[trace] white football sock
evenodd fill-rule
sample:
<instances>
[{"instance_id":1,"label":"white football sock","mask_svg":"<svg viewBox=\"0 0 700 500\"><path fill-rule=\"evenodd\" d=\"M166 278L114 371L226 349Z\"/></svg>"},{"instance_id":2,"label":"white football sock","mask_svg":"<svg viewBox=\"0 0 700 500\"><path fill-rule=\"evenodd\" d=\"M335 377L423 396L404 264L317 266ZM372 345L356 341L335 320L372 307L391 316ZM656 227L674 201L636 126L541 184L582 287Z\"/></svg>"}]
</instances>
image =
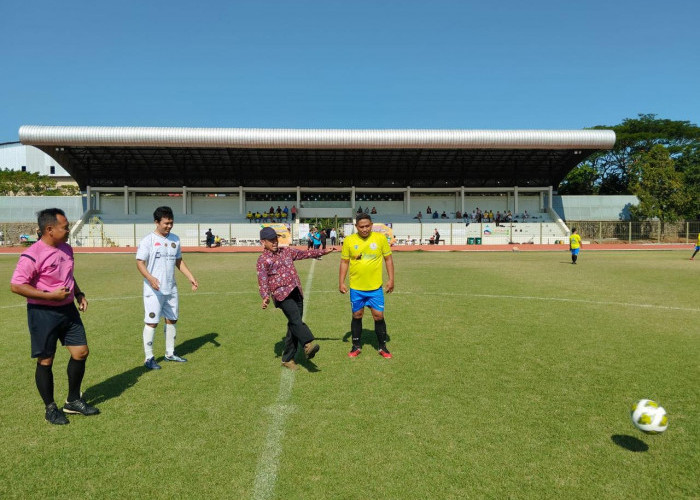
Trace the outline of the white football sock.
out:
<instances>
[{"instance_id":1,"label":"white football sock","mask_svg":"<svg viewBox=\"0 0 700 500\"><path fill-rule=\"evenodd\" d=\"M176 325L172 324L167 324L167 322L165 326L166 346L166 356L172 356L174 353L176 334Z\"/></svg>"},{"instance_id":2,"label":"white football sock","mask_svg":"<svg viewBox=\"0 0 700 500\"><path fill-rule=\"evenodd\" d=\"M143 342L146 361L154 356L153 351L153 343L156 329L153 327L151 327L146 324L143 330Z\"/></svg>"}]
</instances>

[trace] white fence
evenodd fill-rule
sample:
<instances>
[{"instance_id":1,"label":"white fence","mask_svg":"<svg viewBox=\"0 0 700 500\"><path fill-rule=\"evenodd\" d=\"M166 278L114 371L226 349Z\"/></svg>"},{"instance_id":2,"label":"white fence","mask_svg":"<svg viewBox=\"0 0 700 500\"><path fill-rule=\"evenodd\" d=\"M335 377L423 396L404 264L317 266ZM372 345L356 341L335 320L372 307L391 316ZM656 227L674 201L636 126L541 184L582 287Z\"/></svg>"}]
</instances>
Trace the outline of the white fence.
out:
<instances>
[{"instance_id":1,"label":"white fence","mask_svg":"<svg viewBox=\"0 0 700 500\"><path fill-rule=\"evenodd\" d=\"M568 236L558 224L551 222L527 223L503 223L498 225L492 222L476 223L394 223L392 228L397 244L428 244L436 228L440 234L441 242L448 245L486 244L495 245L513 243L553 244L564 240L568 241ZM136 247L141 239L155 228L153 223L87 223L78 232L71 237L71 244L80 247ZM184 247L205 246L205 233L211 228L212 233L221 237L223 245L249 246L258 245L260 224L222 223L182 223L174 225L173 232L179 236ZM304 243L304 238L299 233L298 224L294 223L291 226L294 243Z\"/></svg>"}]
</instances>

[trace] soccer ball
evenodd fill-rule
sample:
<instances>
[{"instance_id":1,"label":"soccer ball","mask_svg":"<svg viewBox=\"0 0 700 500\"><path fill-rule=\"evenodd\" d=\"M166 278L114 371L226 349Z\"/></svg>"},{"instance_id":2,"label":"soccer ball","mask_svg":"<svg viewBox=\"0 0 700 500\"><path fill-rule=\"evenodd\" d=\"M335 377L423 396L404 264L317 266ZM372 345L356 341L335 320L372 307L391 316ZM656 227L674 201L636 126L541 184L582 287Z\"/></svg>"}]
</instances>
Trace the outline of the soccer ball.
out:
<instances>
[{"instance_id":1,"label":"soccer ball","mask_svg":"<svg viewBox=\"0 0 700 500\"><path fill-rule=\"evenodd\" d=\"M668 425L668 420L665 409L659 405L654 401L647 399L642 399L632 406L630 416L635 427L643 432L650 434L656 434L664 432Z\"/></svg>"}]
</instances>

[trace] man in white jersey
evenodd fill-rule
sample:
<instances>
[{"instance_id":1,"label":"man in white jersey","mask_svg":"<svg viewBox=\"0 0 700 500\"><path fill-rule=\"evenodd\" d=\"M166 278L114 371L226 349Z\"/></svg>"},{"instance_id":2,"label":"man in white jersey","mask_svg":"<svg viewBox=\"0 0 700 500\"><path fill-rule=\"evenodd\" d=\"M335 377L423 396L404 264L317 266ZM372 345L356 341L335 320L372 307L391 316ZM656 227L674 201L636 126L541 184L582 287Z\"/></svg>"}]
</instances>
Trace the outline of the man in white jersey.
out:
<instances>
[{"instance_id":1,"label":"man in white jersey","mask_svg":"<svg viewBox=\"0 0 700 500\"><path fill-rule=\"evenodd\" d=\"M170 207L162 206L154 211L155 230L140 241L136 256L138 269L144 278L144 302L145 314L143 336L146 369L156 370L162 368L156 362L153 352L153 342L157 325L161 316L165 317L165 330L166 344L165 361L186 362L185 358L177 356L174 351L178 316L178 291L174 273L175 266L184 274L191 283L193 292L198 289L198 283L183 260L179 238L170 232L173 226L173 213Z\"/></svg>"}]
</instances>

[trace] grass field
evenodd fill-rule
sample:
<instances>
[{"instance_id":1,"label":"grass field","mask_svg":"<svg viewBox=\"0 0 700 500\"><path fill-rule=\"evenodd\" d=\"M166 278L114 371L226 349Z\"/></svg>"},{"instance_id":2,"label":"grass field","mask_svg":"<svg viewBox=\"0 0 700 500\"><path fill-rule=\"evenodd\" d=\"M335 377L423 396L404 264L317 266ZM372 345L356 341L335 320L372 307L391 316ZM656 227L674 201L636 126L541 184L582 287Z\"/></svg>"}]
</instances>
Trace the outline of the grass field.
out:
<instances>
[{"instance_id":1,"label":"grass field","mask_svg":"<svg viewBox=\"0 0 700 500\"><path fill-rule=\"evenodd\" d=\"M372 499L545 498L698 498L700 423L698 408L700 380L700 263L687 262L688 252L583 252L577 266L570 265L568 253L395 253L396 292L388 297L386 315L393 360L378 357L372 323L366 314L363 354L349 360L349 299L337 292L338 254L297 264L303 283L308 283L306 320L322 346L319 355L295 374L279 368L285 322L281 310L261 310L255 279L255 254L191 254L184 257L201 283L200 291L193 294L182 280L177 352L190 360L185 364L166 364L156 373L143 369L141 280L132 255L76 255L76 276L91 303L84 317L91 351L83 388L87 400L102 409L102 415L89 418L73 416L69 426L50 426L43 420L43 406L35 387L23 299L2 288L0 303L3 348L0 352L0 447L0 497L193 498ZM640 398L656 399L668 410L670 426L664 435L647 436L634 429L628 417L630 405ZM67 353L61 348L54 366L57 402L65 399ZM8 283L18 257L0 254L0 282ZM162 357L164 344L161 325L154 347Z\"/></svg>"}]
</instances>

